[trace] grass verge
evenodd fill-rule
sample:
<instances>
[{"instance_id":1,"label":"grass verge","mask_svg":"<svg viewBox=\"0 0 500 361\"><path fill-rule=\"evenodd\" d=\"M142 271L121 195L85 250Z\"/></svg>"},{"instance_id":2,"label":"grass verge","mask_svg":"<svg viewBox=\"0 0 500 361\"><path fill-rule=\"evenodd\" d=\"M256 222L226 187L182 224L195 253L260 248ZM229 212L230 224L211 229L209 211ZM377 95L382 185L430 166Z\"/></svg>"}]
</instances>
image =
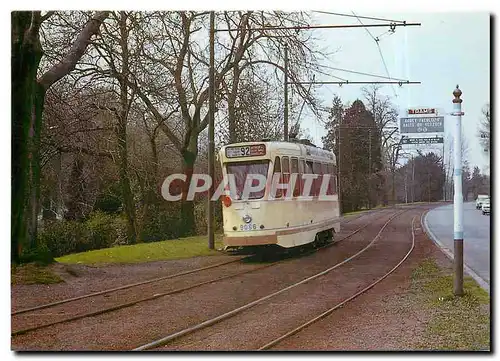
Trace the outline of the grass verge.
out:
<instances>
[{"instance_id":1,"label":"grass verge","mask_svg":"<svg viewBox=\"0 0 500 361\"><path fill-rule=\"evenodd\" d=\"M50 269L50 267L38 265L34 263L30 263L17 266L11 266L11 285L26 284L50 284L62 282L63 280L60 276Z\"/></svg>"},{"instance_id":2,"label":"grass verge","mask_svg":"<svg viewBox=\"0 0 500 361\"><path fill-rule=\"evenodd\" d=\"M207 256L221 254L216 251L208 249L206 236L197 236L180 239L170 240L158 242L142 243L134 245L128 245L96 250L62 256L56 259L57 262L71 264L98 264L121 263L136 263L175 259L179 259L200 256ZM215 248L222 248L222 235L218 234L215 239Z\"/></svg>"},{"instance_id":3,"label":"grass verge","mask_svg":"<svg viewBox=\"0 0 500 361\"><path fill-rule=\"evenodd\" d=\"M414 346L418 349L435 350L490 350L490 297L471 277L464 277L464 297L455 297L452 292L453 288L453 276L448 271L444 271L437 265L433 259L427 259L414 270L412 277L412 288L430 315L423 338Z\"/></svg>"}]
</instances>

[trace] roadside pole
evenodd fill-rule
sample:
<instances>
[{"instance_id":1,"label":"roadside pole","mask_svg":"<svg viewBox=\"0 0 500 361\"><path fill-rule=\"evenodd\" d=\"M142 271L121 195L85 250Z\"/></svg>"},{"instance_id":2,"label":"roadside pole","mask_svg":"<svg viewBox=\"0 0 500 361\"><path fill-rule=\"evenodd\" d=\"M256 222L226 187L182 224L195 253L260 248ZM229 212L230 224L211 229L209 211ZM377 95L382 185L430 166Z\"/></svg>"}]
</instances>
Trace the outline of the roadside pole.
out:
<instances>
[{"instance_id":1,"label":"roadside pole","mask_svg":"<svg viewBox=\"0 0 500 361\"><path fill-rule=\"evenodd\" d=\"M453 93L454 97L453 102L453 112L451 115L455 117L453 146L454 148L454 296L462 296L464 292L463 291L463 206L462 183L462 158L461 135L461 117L463 114L461 108L462 99L460 97L462 93L457 84L457 86Z\"/></svg>"},{"instance_id":2,"label":"roadside pole","mask_svg":"<svg viewBox=\"0 0 500 361\"><path fill-rule=\"evenodd\" d=\"M288 45L289 44L285 43L284 48L284 140L286 143L289 139L288 132Z\"/></svg>"},{"instance_id":3,"label":"roadside pole","mask_svg":"<svg viewBox=\"0 0 500 361\"><path fill-rule=\"evenodd\" d=\"M444 173L443 193L444 201L446 201L446 183L447 179L446 178L445 161L445 143L443 138L442 156L442 169Z\"/></svg>"},{"instance_id":4,"label":"roadside pole","mask_svg":"<svg viewBox=\"0 0 500 361\"><path fill-rule=\"evenodd\" d=\"M208 202L207 219L208 245L209 249L215 249L214 217L214 202L211 200L214 192L214 187L213 183L215 170L214 160L215 161L214 127L215 105L215 74L214 59L215 43L214 45L215 37L215 15L214 11L210 11L210 39L209 80L209 120L208 131L209 135L208 154L208 168L210 179L212 183L208 191Z\"/></svg>"}]
</instances>

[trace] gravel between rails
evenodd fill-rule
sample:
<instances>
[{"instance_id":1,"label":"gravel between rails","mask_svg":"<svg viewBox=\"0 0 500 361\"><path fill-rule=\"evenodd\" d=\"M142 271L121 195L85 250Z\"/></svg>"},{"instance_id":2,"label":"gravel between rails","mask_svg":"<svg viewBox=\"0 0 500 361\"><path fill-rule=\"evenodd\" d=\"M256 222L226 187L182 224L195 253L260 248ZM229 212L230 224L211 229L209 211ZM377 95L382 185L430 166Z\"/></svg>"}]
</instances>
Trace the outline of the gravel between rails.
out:
<instances>
[{"instance_id":1,"label":"gravel between rails","mask_svg":"<svg viewBox=\"0 0 500 361\"><path fill-rule=\"evenodd\" d=\"M338 244L322 252L302 257L292 261L273 267L273 271L264 270L213 285L201 287L184 293L166 297L142 304L108 314L96 316L14 337L12 341L12 348L19 350L118 350L131 349L143 340L150 340L154 337L207 318L207 316L218 314L222 311L234 308L259 296L270 292L323 268L325 262L331 263L333 257L340 257L351 254L353 250L360 249L365 241L363 234L373 231L373 225L370 219L385 212L378 212L363 218L363 222L371 223L367 229L352 237L349 242ZM204 304L213 305L214 307L199 307Z\"/></svg>"},{"instance_id":2,"label":"gravel between rails","mask_svg":"<svg viewBox=\"0 0 500 361\"><path fill-rule=\"evenodd\" d=\"M237 264L236 261L251 263L256 257L246 257L245 259L237 258L232 262L225 261L219 264L210 265L206 267L168 276L164 276L150 281L146 281L88 295L77 297L73 299L60 301L53 304L44 305L30 309L20 310L14 313L12 322L13 328L12 335L16 336L39 328L51 326L55 324L114 311L125 307L129 307L138 303L180 292L196 287L267 267L288 260L279 258L262 266ZM187 279L187 286L182 279L170 280L177 276L186 276L187 274L195 278ZM204 275L192 275L196 272L204 271ZM343 237L339 241L351 236L353 232ZM355 219L344 222L349 223Z\"/></svg>"},{"instance_id":3,"label":"gravel between rails","mask_svg":"<svg viewBox=\"0 0 500 361\"><path fill-rule=\"evenodd\" d=\"M394 240L394 235L398 233L396 229L409 225L408 215L400 215L390 222L377 241L372 246L348 263L319 278L292 289L231 318L204 329L170 342L157 350L255 350L273 339L278 337L327 309L333 304L340 302L362 289L389 270L400 260L400 256L406 254L411 243L404 231L399 233L405 241L399 242ZM372 262L379 259L384 262Z\"/></svg>"},{"instance_id":4,"label":"gravel between rails","mask_svg":"<svg viewBox=\"0 0 500 361\"><path fill-rule=\"evenodd\" d=\"M430 316L427 309L410 305L408 300L413 297L410 291L412 272L422 261L430 257L437 260L441 264L449 264L448 259L427 237L422 228L420 221L415 220L415 248L406 261L392 274L383 281L339 310L283 341L271 350L320 351L399 351L412 350L416 342L424 332L425 328Z\"/></svg>"},{"instance_id":5,"label":"gravel between rails","mask_svg":"<svg viewBox=\"0 0 500 361\"><path fill-rule=\"evenodd\" d=\"M12 313L14 314L29 308L65 300L70 298L83 297L92 293L104 292L112 288L123 287L134 283L143 282L167 275L190 271L194 269L208 267L233 260L238 256L221 253L221 256L195 257L187 259L160 261L136 264L113 264L94 266L71 264L56 264L51 267L62 276L65 282L56 284L46 285L41 284L29 285L12 285L11 294ZM347 216L341 223L345 225L356 221L360 218L380 213L389 209L366 211L360 215Z\"/></svg>"}]
</instances>

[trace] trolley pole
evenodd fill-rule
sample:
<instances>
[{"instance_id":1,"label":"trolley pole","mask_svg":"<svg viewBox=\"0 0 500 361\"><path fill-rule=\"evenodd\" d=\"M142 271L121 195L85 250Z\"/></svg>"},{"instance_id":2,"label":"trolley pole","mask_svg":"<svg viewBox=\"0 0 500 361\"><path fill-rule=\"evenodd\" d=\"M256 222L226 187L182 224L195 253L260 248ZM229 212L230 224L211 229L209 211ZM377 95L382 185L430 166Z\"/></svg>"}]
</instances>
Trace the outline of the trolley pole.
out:
<instances>
[{"instance_id":1,"label":"trolley pole","mask_svg":"<svg viewBox=\"0 0 500 361\"><path fill-rule=\"evenodd\" d=\"M285 43L284 48L284 140L285 142L289 140L288 133L288 45L289 44Z\"/></svg>"},{"instance_id":2,"label":"trolley pole","mask_svg":"<svg viewBox=\"0 0 500 361\"><path fill-rule=\"evenodd\" d=\"M207 207L208 205L207 216L208 246L210 250L215 248L214 219L214 206L212 201L212 197L214 192L214 187L213 183L214 177L214 157L215 159L214 128L215 102L215 68L214 64L215 40L215 11L210 11L210 34L209 38L210 46L209 73L209 115L208 134L209 138L208 151L208 165L209 175L212 183L208 191L208 196Z\"/></svg>"},{"instance_id":3,"label":"trolley pole","mask_svg":"<svg viewBox=\"0 0 500 361\"><path fill-rule=\"evenodd\" d=\"M462 183L462 158L461 135L461 117L463 114L461 108L462 99L460 97L462 93L458 86L458 84L453 92L454 97L453 102L453 111L452 116L455 116L454 129L454 137L453 141L454 153L454 296L463 296L463 206Z\"/></svg>"}]
</instances>

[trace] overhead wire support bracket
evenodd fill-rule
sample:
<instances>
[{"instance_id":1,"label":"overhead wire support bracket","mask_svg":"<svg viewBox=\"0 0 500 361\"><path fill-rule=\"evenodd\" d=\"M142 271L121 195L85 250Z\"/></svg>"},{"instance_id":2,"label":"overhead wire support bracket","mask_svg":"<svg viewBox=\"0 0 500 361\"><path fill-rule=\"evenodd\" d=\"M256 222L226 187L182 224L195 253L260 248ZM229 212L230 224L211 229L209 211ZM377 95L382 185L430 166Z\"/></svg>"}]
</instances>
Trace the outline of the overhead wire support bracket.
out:
<instances>
[{"instance_id":1,"label":"overhead wire support bracket","mask_svg":"<svg viewBox=\"0 0 500 361\"><path fill-rule=\"evenodd\" d=\"M351 81L347 80L345 81L315 81L293 82L288 82L288 84L317 84L321 85L334 84L342 86L344 84L396 84L401 86L404 85L421 84L421 82L417 81Z\"/></svg>"},{"instance_id":2,"label":"overhead wire support bracket","mask_svg":"<svg viewBox=\"0 0 500 361\"><path fill-rule=\"evenodd\" d=\"M356 24L334 25L320 25L298 26L273 26L256 28L246 29L253 31L278 30L298 30L321 29L326 29L349 28L356 28L379 27L388 27L393 28L401 26L421 26L421 23L394 23L390 24ZM217 29L216 32L221 32L238 31L238 29L230 28L224 28L222 29Z\"/></svg>"}]
</instances>

